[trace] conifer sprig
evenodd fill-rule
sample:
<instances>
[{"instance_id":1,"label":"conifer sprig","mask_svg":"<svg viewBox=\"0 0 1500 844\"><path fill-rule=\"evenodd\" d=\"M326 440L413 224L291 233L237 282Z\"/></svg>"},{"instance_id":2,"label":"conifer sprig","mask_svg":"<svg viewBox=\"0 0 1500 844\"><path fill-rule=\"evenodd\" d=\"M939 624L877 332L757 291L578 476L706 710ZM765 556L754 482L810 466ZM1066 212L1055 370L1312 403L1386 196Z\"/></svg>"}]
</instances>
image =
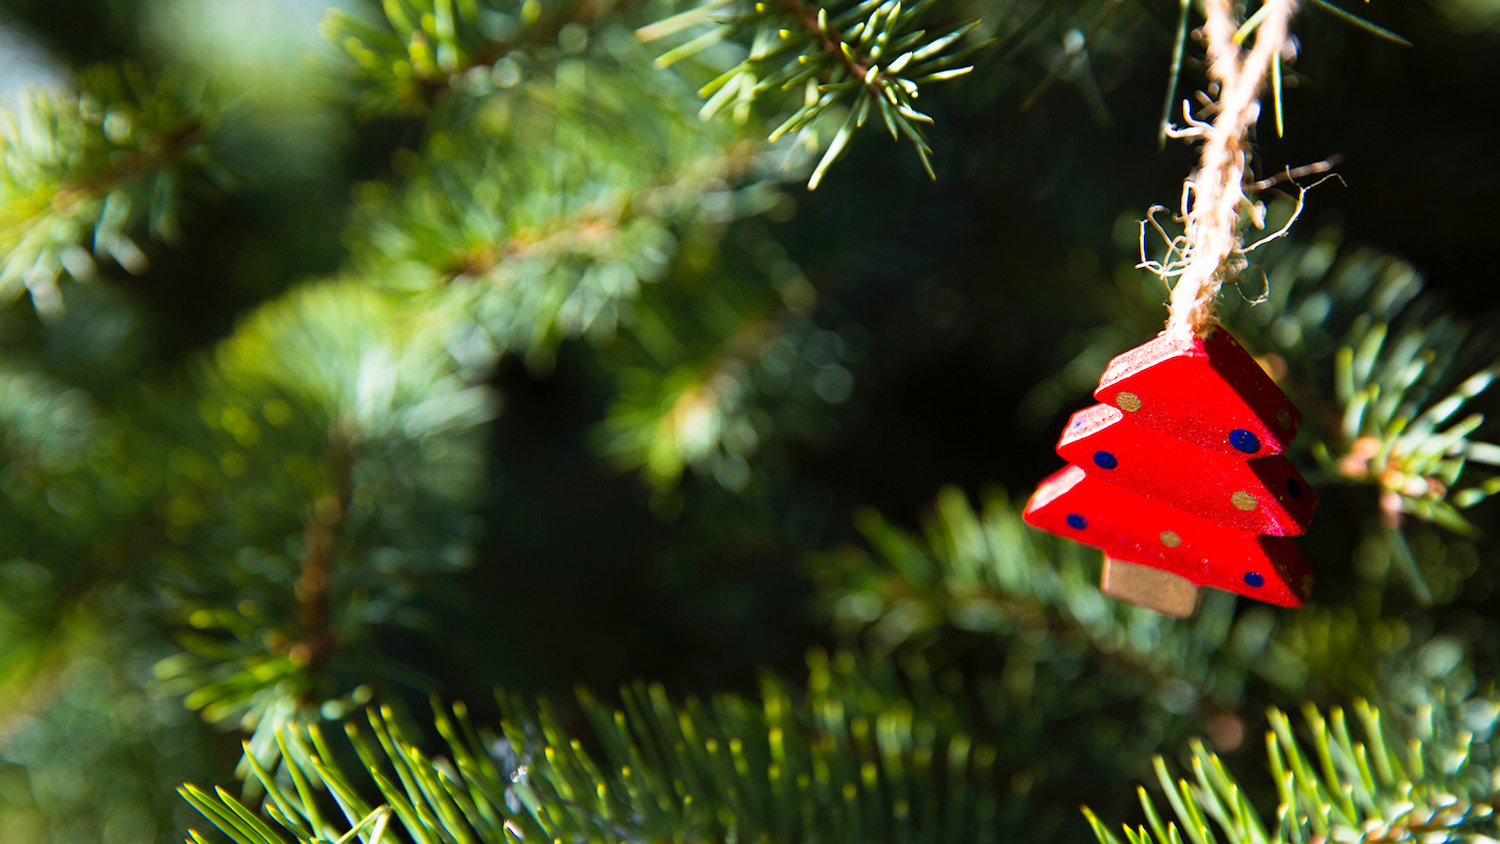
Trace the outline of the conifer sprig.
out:
<instances>
[{"instance_id":1,"label":"conifer sprig","mask_svg":"<svg viewBox=\"0 0 1500 844\"><path fill-rule=\"evenodd\" d=\"M38 311L54 317L63 306L57 282L62 275L85 281L97 274L96 258L108 258L133 275L145 272L150 262L139 242L145 236L171 242L180 236L178 218L183 195L199 190L199 182L228 188L231 180L211 154L211 139L217 128L218 112L205 87L172 73L151 81L135 68L98 67L80 75L76 90L32 93L0 126L0 294L0 301L9 301L28 291Z\"/></svg>"},{"instance_id":2,"label":"conifer sprig","mask_svg":"<svg viewBox=\"0 0 1500 844\"><path fill-rule=\"evenodd\" d=\"M441 104L464 104L496 93L512 92L540 68L552 67L558 59L580 54L588 44L591 31L597 30L613 10L614 3L583 0L382 0L383 23L372 22L333 8L319 27L323 37L347 53L354 63L348 78L362 113L420 115Z\"/></svg>"},{"instance_id":3,"label":"conifer sprig","mask_svg":"<svg viewBox=\"0 0 1500 844\"><path fill-rule=\"evenodd\" d=\"M555 52L561 31L570 24L592 22L608 8L608 4L553 0L383 0L381 7L386 20L383 26L334 8L319 27L325 38L348 53L357 67L351 76L362 112L372 113L420 114L438 103L447 92L481 95L517 86L521 69L532 59L529 50Z\"/></svg>"},{"instance_id":4,"label":"conifer sprig","mask_svg":"<svg viewBox=\"0 0 1500 844\"><path fill-rule=\"evenodd\" d=\"M1322 442L1313 451L1331 470L1352 480L1373 484L1382 490L1382 514L1389 527L1399 527L1406 513L1472 537L1478 531L1460 512L1500 490L1500 474L1475 483L1466 470L1472 464L1500 465L1500 445L1471 439L1486 420L1481 412L1454 418L1466 405L1487 390L1500 372L1492 366L1469 375L1446 391L1440 390L1464 344L1443 322L1398 326L1361 318L1337 353L1335 374L1336 396L1344 408L1340 426L1346 448L1336 460Z\"/></svg>"},{"instance_id":5,"label":"conifer sprig","mask_svg":"<svg viewBox=\"0 0 1500 844\"><path fill-rule=\"evenodd\" d=\"M1337 232L1327 231L1311 242L1275 244L1262 259L1267 278L1266 293L1248 307L1235 307L1231 324L1247 329L1253 347L1277 355L1275 365L1318 432L1311 451L1333 480L1372 485L1381 491L1381 518L1394 531L1408 514L1471 537L1477 531L1461 512L1500 490L1500 479L1490 467L1500 466L1500 447L1485 440L1484 414L1460 412L1482 400L1500 372L1494 365L1500 339L1483 327L1472 325L1428 293L1420 272L1402 259L1363 249L1340 251Z\"/></svg>"},{"instance_id":6,"label":"conifer sprig","mask_svg":"<svg viewBox=\"0 0 1500 844\"><path fill-rule=\"evenodd\" d=\"M639 684L624 688L618 709L580 691L579 700L602 756L590 751L543 699L534 709L512 695L499 696L504 719L498 736L475 726L462 703L447 709L434 703L434 730L445 739L444 757L427 754L389 708L367 711L368 729L352 721L344 729L359 761L358 767L341 765L343 757L316 724L280 731L281 771L252 765L253 776L266 792L262 808L278 830L221 788L210 794L189 784L181 792L208 820L240 844L308 844L358 839L371 844L385 826L423 844L484 844L529 841L613 842L755 840L960 842L993 840L995 749L954 728L952 720L923 715L907 701L862 684L852 659L813 654L805 696L768 677L758 700L732 695L674 703L660 686Z\"/></svg>"},{"instance_id":7,"label":"conifer sprig","mask_svg":"<svg viewBox=\"0 0 1500 844\"><path fill-rule=\"evenodd\" d=\"M334 282L305 286L256 312L220 349L200 381L199 413L205 425L187 427L178 440L167 495L164 556L175 573L166 589L182 621L179 653L156 664L162 690L187 694L186 703L214 723L236 722L254 733L253 750L275 752L274 730L296 718L369 700L366 684L403 669L390 664L380 671L370 627L391 620L419 577L463 569L473 537L472 516L483 453L481 425L494 415L493 396L460 376L446 346L454 334L445 312L404 311L401 299L360 283ZM227 593L242 596L227 607L219 596Z\"/></svg>"},{"instance_id":8,"label":"conifer sprig","mask_svg":"<svg viewBox=\"0 0 1500 844\"><path fill-rule=\"evenodd\" d=\"M978 25L976 21L934 34L923 28L934 6L933 0L903 5L902 0L839 0L823 5L800 0L712 0L637 31L637 37L648 42L670 37L687 39L657 58L658 65L664 68L729 39L748 41L748 56L704 86L699 93L707 99L700 113L706 118L730 108L736 120L743 122L756 102L770 99L772 111L790 107L792 113L768 135L771 142L790 134L802 145L825 150L809 179L809 188L817 188L828 168L844 151L854 131L876 114L894 139L905 137L913 143L924 168L932 176L931 150L921 128L933 120L914 106L922 85L963 75L973 68L963 63L985 44L962 42ZM825 146L820 137L820 118L840 112L839 127Z\"/></svg>"},{"instance_id":9,"label":"conifer sprig","mask_svg":"<svg viewBox=\"0 0 1500 844\"><path fill-rule=\"evenodd\" d=\"M1280 804L1273 820L1264 818L1250 803L1245 789L1217 756L1195 741L1192 746L1193 779L1172 779L1164 760L1157 756L1154 769L1173 813L1164 820L1145 788L1138 789L1147 824L1124 828L1124 842L1131 844L1210 844L1219 840L1209 825L1216 826L1229 844L1297 844L1325 842L1490 842L1500 831L1495 809L1493 735L1496 707L1492 701L1474 700L1458 714L1424 707L1400 736L1379 710L1360 700L1352 706L1364 740L1355 742L1343 710L1335 707L1325 715L1309 704L1304 710L1310 740L1297 740L1288 716L1273 707L1265 742ZM1101 844L1124 844L1121 839L1085 807L1084 812Z\"/></svg>"},{"instance_id":10,"label":"conifer sprig","mask_svg":"<svg viewBox=\"0 0 1500 844\"><path fill-rule=\"evenodd\" d=\"M700 353L664 338L665 361L633 360L620 372L621 391L597 432L602 451L623 468L640 468L660 495L675 486L685 469L690 469L736 492L748 488L769 444L781 440L815 440L829 425L827 409L849 400L855 379L845 365L858 354L842 337L794 313L783 312L773 317L748 319L722 342Z\"/></svg>"}]
</instances>

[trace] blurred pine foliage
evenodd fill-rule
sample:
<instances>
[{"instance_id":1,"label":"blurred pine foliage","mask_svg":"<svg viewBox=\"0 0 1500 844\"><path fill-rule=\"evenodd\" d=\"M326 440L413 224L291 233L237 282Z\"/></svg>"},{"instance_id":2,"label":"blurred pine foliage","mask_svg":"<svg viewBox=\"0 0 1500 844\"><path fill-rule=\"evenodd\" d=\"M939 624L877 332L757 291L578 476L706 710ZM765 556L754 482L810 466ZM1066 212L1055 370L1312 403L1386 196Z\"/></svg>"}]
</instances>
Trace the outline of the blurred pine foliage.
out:
<instances>
[{"instance_id":1,"label":"blurred pine foliage","mask_svg":"<svg viewBox=\"0 0 1500 844\"><path fill-rule=\"evenodd\" d=\"M1041 841L1489 841L1495 837L1500 457L1492 243L1500 178L1490 80L1500 71L1500 5L1486 0L1306 4L1282 78L1284 138L1265 126L1257 139L1257 178L1340 154L1342 183L1319 186L1290 236L1259 248L1221 315L1303 410L1294 457L1323 499L1304 548L1320 574L1311 604L1291 612L1212 593L1194 620L1174 621L1101 596L1098 553L1026 529L1017 505L1053 466L1055 430L1087 397L1107 360L1159 330L1166 290L1137 264L1143 209L1176 197L1191 157L1157 142L1163 92L1200 89L1189 2L1096 0L345 0L2 0L0 11L0 842L272 842ZM1258 193L1272 230L1292 212L1284 183Z\"/></svg>"}]
</instances>

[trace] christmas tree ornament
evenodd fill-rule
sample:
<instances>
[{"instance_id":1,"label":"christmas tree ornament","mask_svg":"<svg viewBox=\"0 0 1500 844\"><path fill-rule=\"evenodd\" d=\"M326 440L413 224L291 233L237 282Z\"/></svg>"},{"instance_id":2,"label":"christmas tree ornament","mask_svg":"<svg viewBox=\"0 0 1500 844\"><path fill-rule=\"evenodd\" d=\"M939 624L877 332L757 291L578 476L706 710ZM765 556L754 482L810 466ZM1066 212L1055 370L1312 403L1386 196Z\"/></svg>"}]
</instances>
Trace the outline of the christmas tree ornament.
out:
<instances>
[{"instance_id":1,"label":"christmas tree ornament","mask_svg":"<svg viewBox=\"0 0 1500 844\"><path fill-rule=\"evenodd\" d=\"M1245 350L1222 327L1210 324L1202 335L1171 331L1111 361L1094 395L1102 403L1075 413L1056 447L1069 466L1041 482L1023 514L1031 525L1103 549L1107 559L1100 586L1106 593L1180 618L1196 611L1199 587L1214 587L1283 606L1300 606L1307 598L1313 579L1312 569L1291 538L1305 532L1317 500L1316 494L1283 454L1301 419L1288 399Z\"/></svg>"},{"instance_id":2,"label":"christmas tree ornament","mask_svg":"<svg viewBox=\"0 0 1500 844\"><path fill-rule=\"evenodd\" d=\"M1192 118L1190 103L1184 103L1185 127L1163 126L1164 134L1201 143L1199 166L1183 183L1180 236L1167 236L1165 258L1147 258L1143 220L1140 268L1152 270L1171 286L1167 327L1157 338L1112 360L1094 392L1100 404L1074 414L1056 448L1070 465L1042 482L1023 511L1029 524L1100 548L1106 553L1101 588L1105 593L1173 616L1188 617L1196 611L1200 587L1211 586L1283 606L1301 606L1312 588L1313 571L1290 537L1304 533L1317 499L1311 488L1283 455L1301 419L1289 400L1234 338L1212 320L1219 289L1245 266L1247 248L1240 236L1241 223L1262 224L1264 211L1244 195L1249 132L1259 118L1259 92L1287 36L1286 26L1295 2L1264 5L1253 49L1242 51L1228 3L1214 2L1203 31L1208 42L1209 72L1217 84L1212 123ZM1288 223L1259 243L1283 236L1301 211L1300 199Z\"/></svg>"}]
</instances>

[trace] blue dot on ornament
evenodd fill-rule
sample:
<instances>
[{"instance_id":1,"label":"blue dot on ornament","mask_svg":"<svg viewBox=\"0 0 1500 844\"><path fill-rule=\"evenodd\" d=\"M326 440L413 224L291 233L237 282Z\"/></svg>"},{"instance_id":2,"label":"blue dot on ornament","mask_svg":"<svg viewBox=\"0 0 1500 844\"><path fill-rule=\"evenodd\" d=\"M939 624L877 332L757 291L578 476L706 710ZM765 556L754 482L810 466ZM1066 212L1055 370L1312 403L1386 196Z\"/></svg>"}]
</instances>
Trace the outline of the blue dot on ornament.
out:
<instances>
[{"instance_id":1,"label":"blue dot on ornament","mask_svg":"<svg viewBox=\"0 0 1500 844\"><path fill-rule=\"evenodd\" d=\"M1243 429L1235 429L1229 433L1229 440L1232 446L1243 453L1254 453L1260 449L1260 441L1253 432Z\"/></svg>"},{"instance_id":2,"label":"blue dot on ornament","mask_svg":"<svg viewBox=\"0 0 1500 844\"><path fill-rule=\"evenodd\" d=\"M1079 514L1071 513L1066 516L1065 520L1068 526L1076 530L1084 530L1087 526L1087 522L1086 518Z\"/></svg>"},{"instance_id":3,"label":"blue dot on ornament","mask_svg":"<svg viewBox=\"0 0 1500 844\"><path fill-rule=\"evenodd\" d=\"M1249 586L1258 588L1264 585L1265 581L1264 576L1256 572L1247 572L1244 576L1244 580Z\"/></svg>"},{"instance_id":4,"label":"blue dot on ornament","mask_svg":"<svg viewBox=\"0 0 1500 844\"><path fill-rule=\"evenodd\" d=\"M1097 451L1093 456L1094 462L1101 468L1108 470L1114 470L1118 465L1118 460L1112 453L1105 451Z\"/></svg>"},{"instance_id":5,"label":"blue dot on ornament","mask_svg":"<svg viewBox=\"0 0 1500 844\"><path fill-rule=\"evenodd\" d=\"M1295 500L1300 500L1303 494L1303 490L1301 486L1295 479L1289 478L1286 484L1288 494Z\"/></svg>"}]
</instances>

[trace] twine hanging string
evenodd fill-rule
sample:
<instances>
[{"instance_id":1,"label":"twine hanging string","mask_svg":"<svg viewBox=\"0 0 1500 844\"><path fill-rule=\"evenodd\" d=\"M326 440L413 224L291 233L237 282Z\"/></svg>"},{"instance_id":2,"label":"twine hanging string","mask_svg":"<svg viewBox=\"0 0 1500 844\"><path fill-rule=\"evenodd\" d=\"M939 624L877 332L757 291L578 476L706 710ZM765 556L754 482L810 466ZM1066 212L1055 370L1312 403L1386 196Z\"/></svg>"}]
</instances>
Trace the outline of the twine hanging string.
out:
<instances>
[{"instance_id":1,"label":"twine hanging string","mask_svg":"<svg viewBox=\"0 0 1500 844\"><path fill-rule=\"evenodd\" d=\"M1235 39L1237 25L1230 0L1205 0L1206 21L1202 31L1206 42L1209 77L1219 88L1212 123L1193 118L1185 101L1184 107L1185 128L1168 128L1169 135L1203 142L1199 166L1184 184L1182 207L1183 236L1171 240L1173 252L1165 262L1143 261L1143 265L1178 279L1172 291L1166 332L1184 344L1204 332L1209 324L1220 287L1245 266L1243 243L1237 231L1241 203L1246 201L1243 186L1247 155L1247 136L1260 114L1259 96L1274 57L1287 42L1289 22L1296 8L1296 0L1267 0L1255 16L1260 19L1253 46L1247 53Z\"/></svg>"}]
</instances>

